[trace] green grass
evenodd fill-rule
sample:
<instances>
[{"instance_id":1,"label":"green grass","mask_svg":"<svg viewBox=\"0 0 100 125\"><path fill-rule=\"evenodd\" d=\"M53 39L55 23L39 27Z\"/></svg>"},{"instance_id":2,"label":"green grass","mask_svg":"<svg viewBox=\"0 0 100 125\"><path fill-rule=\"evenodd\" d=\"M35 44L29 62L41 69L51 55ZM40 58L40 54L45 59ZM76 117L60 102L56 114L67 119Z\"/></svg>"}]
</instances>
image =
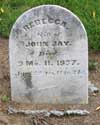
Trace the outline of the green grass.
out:
<instances>
[{"instance_id":1,"label":"green grass","mask_svg":"<svg viewBox=\"0 0 100 125\"><path fill-rule=\"evenodd\" d=\"M18 17L19 16L25 11L33 7L44 4L54 4L62 6L66 8L67 8L73 12L80 18L84 25L88 34L89 44L89 49L97 51L100 50L100 0L0 0L0 36L3 37L8 38L9 36L10 31L13 24ZM3 13L1 9L1 7L4 11Z\"/></svg>"}]
</instances>

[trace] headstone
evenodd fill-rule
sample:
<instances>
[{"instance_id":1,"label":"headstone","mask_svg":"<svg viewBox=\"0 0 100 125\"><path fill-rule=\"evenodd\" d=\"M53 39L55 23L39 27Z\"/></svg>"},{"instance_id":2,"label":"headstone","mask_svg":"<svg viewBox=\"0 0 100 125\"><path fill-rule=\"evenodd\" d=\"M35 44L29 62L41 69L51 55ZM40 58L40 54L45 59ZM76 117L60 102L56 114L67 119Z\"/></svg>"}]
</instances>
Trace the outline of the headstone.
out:
<instances>
[{"instance_id":1,"label":"headstone","mask_svg":"<svg viewBox=\"0 0 100 125\"><path fill-rule=\"evenodd\" d=\"M68 103L73 104L77 103L80 104L84 104L88 102L88 55L87 36L86 32L82 23L77 16L76 16L70 11L62 7L55 5L43 5L31 9L22 14L17 20L14 25L11 31L9 44L10 58L11 85L11 90L12 100L19 102L28 103L32 103L36 104L40 103L42 104L46 103L51 104L66 104Z\"/></svg>"}]
</instances>

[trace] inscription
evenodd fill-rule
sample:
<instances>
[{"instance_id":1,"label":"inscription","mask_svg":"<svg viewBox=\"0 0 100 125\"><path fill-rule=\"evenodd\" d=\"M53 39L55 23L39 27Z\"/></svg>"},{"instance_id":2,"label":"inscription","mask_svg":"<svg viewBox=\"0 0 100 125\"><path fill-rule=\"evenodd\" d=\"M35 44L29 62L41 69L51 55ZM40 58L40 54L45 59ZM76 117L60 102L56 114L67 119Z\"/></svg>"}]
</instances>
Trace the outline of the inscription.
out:
<instances>
[{"instance_id":1,"label":"inscription","mask_svg":"<svg viewBox=\"0 0 100 125\"><path fill-rule=\"evenodd\" d=\"M23 61L18 61L18 64L16 65L21 66L25 65L28 66L32 66L36 65L34 66L43 65L48 66L56 64L58 66L70 66L68 65L72 66L76 66L81 64L77 61L79 60L73 59L69 60L57 60L54 62L50 60L44 60L42 64L39 62L37 61L39 60L29 60L31 61L26 60L25 62Z\"/></svg>"},{"instance_id":2,"label":"inscription","mask_svg":"<svg viewBox=\"0 0 100 125\"><path fill-rule=\"evenodd\" d=\"M51 42L46 41L40 42L28 41L26 45L24 46L29 47L42 46L50 46L50 44ZM72 45L72 41L53 41L51 45L52 46L71 46Z\"/></svg>"},{"instance_id":3,"label":"inscription","mask_svg":"<svg viewBox=\"0 0 100 125\"><path fill-rule=\"evenodd\" d=\"M65 29L69 29L68 25L67 27L67 22L65 21L60 20L62 19L56 19L52 17L48 16L49 17L38 19L34 19L36 20L31 21L25 25L23 27L25 31L27 31L38 25L52 24L59 25L65 28Z\"/></svg>"},{"instance_id":4,"label":"inscription","mask_svg":"<svg viewBox=\"0 0 100 125\"><path fill-rule=\"evenodd\" d=\"M41 37L49 37L53 36L56 37L57 36L58 37L62 35L62 32L53 32L55 33L48 32L44 31L46 32L42 31L44 32L39 32L35 35L37 35Z\"/></svg>"},{"instance_id":5,"label":"inscription","mask_svg":"<svg viewBox=\"0 0 100 125\"><path fill-rule=\"evenodd\" d=\"M74 69L70 70L68 69L64 70L60 69L62 70L50 71L36 70L35 69L32 73L32 75L71 75L69 76L76 75L81 75L85 74L84 71L79 70L81 69ZM25 76L26 72L22 72L18 71L15 75L16 76L21 76L21 77Z\"/></svg>"}]
</instances>

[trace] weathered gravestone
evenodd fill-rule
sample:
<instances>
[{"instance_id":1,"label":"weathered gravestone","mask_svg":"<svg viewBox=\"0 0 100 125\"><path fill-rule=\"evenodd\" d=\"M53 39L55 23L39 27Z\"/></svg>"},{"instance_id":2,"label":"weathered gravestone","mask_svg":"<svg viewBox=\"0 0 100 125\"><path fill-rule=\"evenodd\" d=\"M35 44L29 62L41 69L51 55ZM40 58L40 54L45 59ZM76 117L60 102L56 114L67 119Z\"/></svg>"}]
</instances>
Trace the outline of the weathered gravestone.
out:
<instances>
[{"instance_id":1,"label":"weathered gravestone","mask_svg":"<svg viewBox=\"0 0 100 125\"><path fill-rule=\"evenodd\" d=\"M88 103L88 56L87 35L83 25L79 19L73 13L66 9L62 7L54 5L43 5L38 7L33 8L27 11L18 18L11 31L9 44L10 58L11 85L12 96L12 100L19 102L30 103L47 103L51 104L78 103Z\"/></svg>"}]
</instances>

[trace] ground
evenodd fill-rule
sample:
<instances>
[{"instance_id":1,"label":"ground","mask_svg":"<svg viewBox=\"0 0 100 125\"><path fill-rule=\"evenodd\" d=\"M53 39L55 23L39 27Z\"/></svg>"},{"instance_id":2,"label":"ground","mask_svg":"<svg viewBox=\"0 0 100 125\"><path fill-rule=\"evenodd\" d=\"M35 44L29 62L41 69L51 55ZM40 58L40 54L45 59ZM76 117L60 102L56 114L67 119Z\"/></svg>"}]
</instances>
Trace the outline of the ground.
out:
<instances>
[{"instance_id":1,"label":"ground","mask_svg":"<svg viewBox=\"0 0 100 125\"><path fill-rule=\"evenodd\" d=\"M37 105L21 104L13 102L11 100L10 86L10 82L9 65L9 57L8 53L9 53L8 49L9 47L8 40L1 38L0 39L0 125L34 125L32 116L27 116L19 114L13 115L9 115L7 112L8 106L10 105L18 109L49 109L47 110L54 109L62 110L67 109L85 109L89 111L90 113L89 115L85 116L73 116L57 117L43 118L42 116L38 116L41 118L37 118L36 116L36 119L41 120L39 121L46 121L44 125L100 125L100 110L96 111L96 106L97 108L100 104L100 92L98 93L89 95L89 103L85 105ZM89 55L89 59L94 60L97 62L96 70L93 70L89 72L89 80L91 80L91 82L96 84L96 85L100 90L100 52L94 53L96 52L90 52ZM7 99L3 99L5 95L7 98ZM40 123L42 124L36 124L39 125L43 125L42 122ZM9 102L8 100L8 97L10 98Z\"/></svg>"}]
</instances>

